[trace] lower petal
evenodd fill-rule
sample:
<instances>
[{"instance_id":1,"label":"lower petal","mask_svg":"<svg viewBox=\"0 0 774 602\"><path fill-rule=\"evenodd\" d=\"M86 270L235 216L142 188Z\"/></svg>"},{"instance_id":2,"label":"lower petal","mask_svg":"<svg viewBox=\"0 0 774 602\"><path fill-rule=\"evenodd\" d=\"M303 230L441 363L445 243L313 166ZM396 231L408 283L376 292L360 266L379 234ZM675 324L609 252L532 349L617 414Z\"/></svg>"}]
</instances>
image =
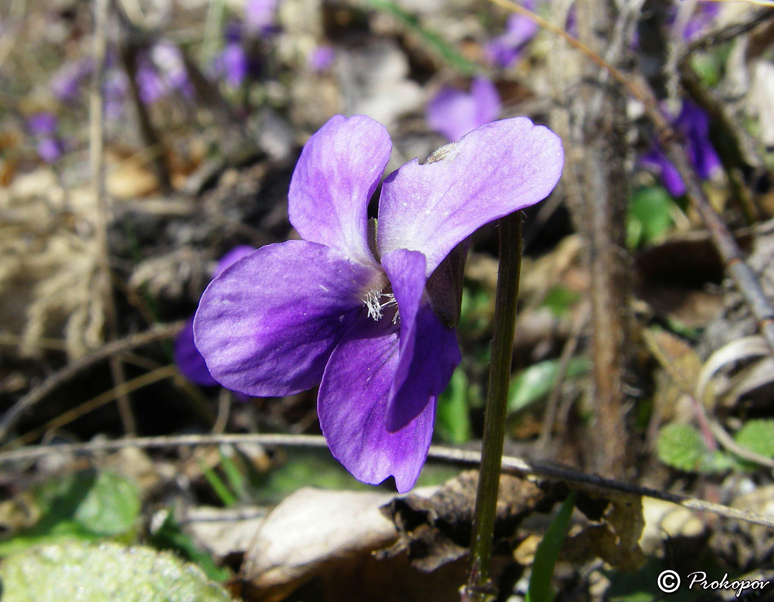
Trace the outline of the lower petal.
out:
<instances>
[{"instance_id":1,"label":"lower petal","mask_svg":"<svg viewBox=\"0 0 774 602\"><path fill-rule=\"evenodd\" d=\"M209 285L202 297L194 322L195 341L213 377L227 388L254 396L282 396L309 389L320 382L329 356L350 323L362 310L362 292L379 273L371 268L350 262L328 247L305 241L290 241L263 247L229 267Z\"/></svg>"},{"instance_id":2,"label":"lower petal","mask_svg":"<svg viewBox=\"0 0 774 602\"><path fill-rule=\"evenodd\" d=\"M411 360L403 377L394 381L391 392L387 418L387 428L391 431L401 429L423 410L429 399L434 399L441 394L448 384L455 369L462 360L454 329L448 328L441 323L427 304L420 306L416 319L416 336Z\"/></svg>"},{"instance_id":3,"label":"lower petal","mask_svg":"<svg viewBox=\"0 0 774 602\"><path fill-rule=\"evenodd\" d=\"M394 476L398 492L404 493L412 488L425 462L432 436L436 402L435 398L430 399L421 413L399 431L389 432L386 427L386 420L389 394L398 364L398 328L387 321L374 322L363 318L354 323L348 330L332 354L325 370L318 397L318 411L321 427L332 453L357 479L370 484L378 484L390 476Z\"/></svg>"},{"instance_id":4,"label":"lower petal","mask_svg":"<svg viewBox=\"0 0 774 602\"><path fill-rule=\"evenodd\" d=\"M446 327L441 323L423 297L425 286L425 257L419 252L400 249L389 253L382 258L382 264L390 280L398 306L400 318L399 357L389 396L386 423L387 430L393 432L402 429L424 410L430 399L439 395L447 385L461 358L454 330Z\"/></svg>"}]
</instances>

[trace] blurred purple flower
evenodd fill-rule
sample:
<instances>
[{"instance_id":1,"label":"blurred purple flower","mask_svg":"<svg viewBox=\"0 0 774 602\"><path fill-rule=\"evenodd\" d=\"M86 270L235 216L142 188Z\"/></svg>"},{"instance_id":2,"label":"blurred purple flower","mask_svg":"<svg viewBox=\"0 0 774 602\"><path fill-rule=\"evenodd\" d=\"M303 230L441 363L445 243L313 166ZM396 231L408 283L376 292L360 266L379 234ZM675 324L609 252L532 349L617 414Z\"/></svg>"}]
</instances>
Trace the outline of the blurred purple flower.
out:
<instances>
[{"instance_id":1,"label":"blurred purple flower","mask_svg":"<svg viewBox=\"0 0 774 602\"><path fill-rule=\"evenodd\" d=\"M193 326L194 316L191 317L176 338L174 346L174 358L180 372L190 381L201 386L215 386L219 384L210 374L204 359L194 343L194 337ZM246 245L236 247L224 255L219 261L212 278L214 278L231 265L240 259L253 252L256 248Z\"/></svg>"},{"instance_id":2,"label":"blurred purple flower","mask_svg":"<svg viewBox=\"0 0 774 602\"><path fill-rule=\"evenodd\" d=\"M214 60L212 66L212 71L215 76L223 78L230 87L239 87L248 76L256 77L260 74L261 68L260 60L254 55L248 53L247 48L251 48L250 37L242 23L232 22L227 26L224 36L226 43L224 49Z\"/></svg>"},{"instance_id":3,"label":"blurred purple flower","mask_svg":"<svg viewBox=\"0 0 774 602\"><path fill-rule=\"evenodd\" d=\"M496 88L490 80L482 77L476 77L471 84L470 93L466 93L455 88L447 87L442 88L428 104L426 116L428 123L432 129L442 134L451 141L456 141L468 132L497 118L501 110L501 101Z\"/></svg>"},{"instance_id":4,"label":"blurred purple flower","mask_svg":"<svg viewBox=\"0 0 774 602\"><path fill-rule=\"evenodd\" d=\"M58 118L53 114L49 112L41 112L30 117L27 122L28 129L32 135L37 138L36 147L38 156L44 161L48 163L54 163L62 156L63 152L62 144L56 136L56 132L58 125Z\"/></svg>"},{"instance_id":5,"label":"blurred purple flower","mask_svg":"<svg viewBox=\"0 0 774 602\"><path fill-rule=\"evenodd\" d=\"M706 113L697 106L685 100L679 115L672 123L673 127L685 137L687 144L687 150L689 158L699 177L703 179L709 179L721 166L720 160L709 139L709 119ZM678 197L685 193L686 187L676 168L668 159L660 147L654 146L649 152L642 156L640 160L642 164L656 172L661 178L662 182L671 196Z\"/></svg>"},{"instance_id":6,"label":"blurred purple flower","mask_svg":"<svg viewBox=\"0 0 774 602\"><path fill-rule=\"evenodd\" d=\"M63 149L61 143L55 137L46 137L39 140L36 146L38 156L44 161L48 163L54 163L63 155Z\"/></svg>"},{"instance_id":7,"label":"blurred purple flower","mask_svg":"<svg viewBox=\"0 0 774 602\"><path fill-rule=\"evenodd\" d=\"M720 13L721 8L720 3L712 2L696 2L690 15L684 15L686 10L690 10L690 6L685 3L678 3L673 7L673 11L668 20L671 27L680 29L682 37L687 42L710 27Z\"/></svg>"},{"instance_id":8,"label":"blurred purple flower","mask_svg":"<svg viewBox=\"0 0 774 602\"><path fill-rule=\"evenodd\" d=\"M319 385L318 411L321 427L333 455L359 480L376 485L392 475L400 493L412 488L424 463L431 440L437 396L443 391L461 358L451 315L460 305L452 291L457 281L445 258L482 225L540 201L550 193L561 175L563 160L561 142L553 132L524 118L508 119L478 127L457 143L443 147L423 166L414 159L383 180L377 227L369 228L368 205L390 157L392 144L385 128L367 116L333 117L308 141L295 168L289 191L289 219L303 239L262 247L218 275L203 294L194 322L195 341L212 375L226 387L256 396L285 396Z\"/></svg>"},{"instance_id":9,"label":"blurred purple flower","mask_svg":"<svg viewBox=\"0 0 774 602\"><path fill-rule=\"evenodd\" d=\"M278 0L247 0L245 7L245 23L249 34L253 35L257 35L269 33L273 31L275 27L275 16Z\"/></svg>"},{"instance_id":10,"label":"blurred purple flower","mask_svg":"<svg viewBox=\"0 0 774 602\"><path fill-rule=\"evenodd\" d=\"M225 80L228 85L234 87L240 86L247 76L249 71L249 61L241 42L232 42L227 44L216 62L216 70L224 75Z\"/></svg>"},{"instance_id":11,"label":"blurred purple flower","mask_svg":"<svg viewBox=\"0 0 774 602\"><path fill-rule=\"evenodd\" d=\"M193 89L188 77L186 68L180 50L171 43L163 41L156 44L147 52L138 57L137 82L140 89L140 98L144 103L149 104L174 91L178 91L189 97L193 95Z\"/></svg>"},{"instance_id":12,"label":"blurred purple flower","mask_svg":"<svg viewBox=\"0 0 774 602\"><path fill-rule=\"evenodd\" d=\"M123 70L115 69L109 69L106 74L103 85L104 108L106 117L114 119L122 116L124 111L124 102L128 89L129 84L127 76Z\"/></svg>"},{"instance_id":13,"label":"blurred purple flower","mask_svg":"<svg viewBox=\"0 0 774 602\"><path fill-rule=\"evenodd\" d=\"M63 102L71 102L77 100L81 92L81 87L85 79L91 75L93 68L93 64L92 60L87 58L65 63L56 73L50 81L50 85L52 92L56 98Z\"/></svg>"},{"instance_id":14,"label":"blurred purple flower","mask_svg":"<svg viewBox=\"0 0 774 602\"><path fill-rule=\"evenodd\" d=\"M335 59L335 51L330 45L321 45L311 52L308 58L308 65L313 71L318 73L326 71L332 64Z\"/></svg>"},{"instance_id":15,"label":"blurred purple flower","mask_svg":"<svg viewBox=\"0 0 774 602\"><path fill-rule=\"evenodd\" d=\"M485 47L487 59L492 63L502 68L507 68L516 62L525 46L540 30L537 24L523 15L513 13L507 19L505 33L492 39ZM526 0L521 4L529 10L535 11L536 0Z\"/></svg>"},{"instance_id":16,"label":"blurred purple flower","mask_svg":"<svg viewBox=\"0 0 774 602\"><path fill-rule=\"evenodd\" d=\"M49 136L54 134L58 126L58 117L49 112L42 112L33 115L29 118L27 123L30 133L36 136Z\"/></svg>"}]
</instances>

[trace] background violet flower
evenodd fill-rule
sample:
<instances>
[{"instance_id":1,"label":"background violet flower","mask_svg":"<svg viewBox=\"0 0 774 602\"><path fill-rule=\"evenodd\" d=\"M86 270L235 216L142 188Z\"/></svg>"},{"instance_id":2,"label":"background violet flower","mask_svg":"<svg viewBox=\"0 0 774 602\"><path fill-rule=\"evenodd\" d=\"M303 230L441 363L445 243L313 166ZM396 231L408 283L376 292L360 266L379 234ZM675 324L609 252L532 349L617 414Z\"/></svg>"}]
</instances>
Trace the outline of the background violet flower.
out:
<instances>
[{"instance_id":1,"label":"background violet flower","mask_svg":"<svg viewBox=\"0 0 774 602\"><path fill-rule=\"evenodd\" d=\"M174 342L174 358L180 372L190 381L201 386L215 386L219 384L210 374L204 359L194 343L193 323L194 317L192 315ZM213 277L219 274L228 267L240 259L256 250L253 246L243 245L234 248L225 254L218 262Z\"/></svg>"},{"instance_id":2,"label":"background violet flower","mask_svg":"<svg viewBox=\"0 0 774 602\"><path fill-rule=\"evenodd\" d=\"M516 62L525 46L539 32L539 26L533 21L522 15L514 13L507 18L505 33L492 39L485 47L486 56L489 62L503 68L509 67ZM526 0L522 5L529 10L534 11L536 3L534 0Z\"/></svg>"},{"instance_id":3,"label":"background violet flower","mask_svg":"<svg viewBox=\"0 0 774 602\"><path fill-rule=\"evenodd\" d=\"M393 475L399 492L410 490L419 475L431 441L437 396L443 391L460 359L455 330L435 314L436 290L446 291L454 284L448 270L440 269L427 289L428 279L458 245L484 224L542 200L550 193L562 173L563 153L560 140L553 132L522 117L486 124L435 153L423 166L413 159L384 180L378 212L378 233L368 225L367 208L390 157L392 145L386 129L368 116L335 117L328 121L307 143L296 166L289 189L289 218L303 239L265 246L233 264L213 280L203 295L194 321L195 340L213 377L228 388L256 396L285 396L319 385L318 411L321 427L332 453L357 479L374 485Z\"/></svg>"},{"instance_id":4,"label":"background violet flower","mask_svg":"<svg viewBox=\"0 0 774 602\"><path fill-rule=\"evenodd\" d=\"M321 45L314 49L310 54L308 58L308 65L313 71L319 73L325 71L333 64L336 55L334 49L328 45Z\"/></svg>"},{"instance_id":5,"label":"background violet flower","mask_svg":"<svg viewBox=\"0 0 774 602\"><path fill-rule=\"evenodd\" d=\"M58 118L53 114L49 112L41 112L29 118L27 124L30 133L37 138L36 149L38 156L44 161L48 163L54 163L62 156L63 152L62 144L55 134L58 126Z\"/></svg>"},{"instance_id":6,"label":"background violet flower","mask_svg":"<svg viewBox=\"0 0 774 602\"><path fill-rule=\"evenodd\" d=\"M275 16L278 0L247 0L245 7L245 23L248 30L252 35L265 34L273 31L275 24Z\"/></svg>"},{"instance_id":7,"label":"background violet flower","mask_svg":"<svg viewBox=\"0 0 774 602\"><path fill-rule=\"evenodd\" d=\"M706 113L697 106L687 101L683 101L681 112L672 125L686 138L688 155L699 177L703 179L710 179L715 172L721 168L721 162L709 139L709 119ZM651 150L640 158L641 164L655 171L660 177L667 191L674 197L682 196L686 190L685 185L677 170L658 146L654 146Z\"/></svg>"},{"instance_id":8,"label":"background violet flower","mask_svg":"<svg viewBox=\"0 0 774 602\"><path fill-rule=\"evenodd\" d=\"M149 52L140 55L138 62L138 68L136 76L141 99L144 103L149 104L176 90L189 97L193 95L193 87L188 79L187 72L180 50L171 43L162 41L154 45Z\"/></svg>"},{"instance_id":9,"label":"background violet flower","mask_svg":"<svg viewBox=\"0 0 774 602\"><path fill-rule=\"evenodd\" d=\"M455 88L443 87L429 103L427 109L427 121L432 129L440 133L451 141L459 140L463 135L480 126L496 119L501 111L501 100L496 88L490 80L479 76L473 80L469 94Z\"/></svg>"}]
</instances>

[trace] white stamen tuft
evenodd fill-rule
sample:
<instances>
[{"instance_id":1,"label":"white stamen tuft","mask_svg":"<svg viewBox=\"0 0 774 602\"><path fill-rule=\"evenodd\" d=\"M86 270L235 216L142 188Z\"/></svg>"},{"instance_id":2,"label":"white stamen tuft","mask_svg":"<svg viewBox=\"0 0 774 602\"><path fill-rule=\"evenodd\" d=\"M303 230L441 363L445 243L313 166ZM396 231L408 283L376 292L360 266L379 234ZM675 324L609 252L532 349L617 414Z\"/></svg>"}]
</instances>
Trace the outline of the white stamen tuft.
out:
<instances>
[{"instance_id":1,"label":"white stamen tuft","mask_svg":"<svg viewBox=\"0 0 774 602\"><path fill-rule=\"evenodd\" d=\"M377 322L382 316L382 305L380 305L381 290L376 290L372 289L367 292L364 302L368 310L368 317L372 318Z\"/></svg>"}]
</instances>

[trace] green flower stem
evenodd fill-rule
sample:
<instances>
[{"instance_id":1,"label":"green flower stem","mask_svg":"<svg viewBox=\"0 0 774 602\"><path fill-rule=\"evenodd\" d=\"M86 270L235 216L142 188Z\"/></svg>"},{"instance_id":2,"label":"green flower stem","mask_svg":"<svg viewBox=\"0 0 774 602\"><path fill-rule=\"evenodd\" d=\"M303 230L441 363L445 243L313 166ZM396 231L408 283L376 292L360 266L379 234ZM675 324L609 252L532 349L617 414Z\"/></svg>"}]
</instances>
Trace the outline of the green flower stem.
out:
<instances>
[{"instance_id":1,"label":"green flower stem","mask_svg":"<svg viewBox=\"0 0 774 602\"><path fill-rule=\"evenodd\" d=\"M499 264L490 370L485 415L482 456L473 526L470 571L465 599L477 602L487 601L494 590L489 578L494 528L506 422L508 392L510 379L522 250L522 212L518 211L499 220Z\"/></svg>"}]
</instances>

